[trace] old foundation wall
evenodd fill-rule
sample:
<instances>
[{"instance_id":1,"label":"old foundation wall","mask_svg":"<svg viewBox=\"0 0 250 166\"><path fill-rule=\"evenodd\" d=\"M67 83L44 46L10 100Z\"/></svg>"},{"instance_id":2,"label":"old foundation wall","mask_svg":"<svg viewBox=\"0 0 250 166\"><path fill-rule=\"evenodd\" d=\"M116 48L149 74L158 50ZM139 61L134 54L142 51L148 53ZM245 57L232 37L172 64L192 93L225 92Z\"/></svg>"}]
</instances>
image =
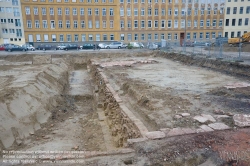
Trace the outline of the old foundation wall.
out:
<instances>
[{"instance_id":1,"label":"old foundation wall","mask_svg":"<svg viewBox=\"0 0 250 166\"><path fill-rule=\"evenodd\" d=\"M107 125L108 125L113 138L114 143L116 147L121 147L126 146L128 139L146 138L147 129L141 121L128 109L119 96L111 86L106 76L103 71L99 68L99 64L91 60L88 65L88 69L91 73L94 79L96 87L95 88L95 99L99 108L100 108L104 111L107 121Z\"/></svg>"}]
</instances>

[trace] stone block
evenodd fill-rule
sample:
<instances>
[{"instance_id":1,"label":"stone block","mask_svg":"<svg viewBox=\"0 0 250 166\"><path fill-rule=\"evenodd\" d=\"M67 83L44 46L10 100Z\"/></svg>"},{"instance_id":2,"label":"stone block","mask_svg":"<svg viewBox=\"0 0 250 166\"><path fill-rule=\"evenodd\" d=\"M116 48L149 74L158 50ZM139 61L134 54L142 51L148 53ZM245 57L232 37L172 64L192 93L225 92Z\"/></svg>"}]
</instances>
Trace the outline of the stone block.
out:
<instances>
[{"instance_id":1,"label":"stone block","mask_svg":"<svg viewBox=\"0 0 250 166\"><path fill-rule=\"evenodd\" d=\"M172 129L168 128L163 128L159 130L163 132L166 134Z\"/></svg>"},{"instance_id":2,"label":"stone block","mask_svg":"<svg viewBox=\"0 0 250 166\"><path fill-rule=\"evenodd\" d=\"M190 113L182 113L181 116L186 117L190 116Z\"/></svg>"},{"instance_id":3,"label":"stone block","mask_svg":"<svg viewBox=\"0 0 250 166\"><path fill-rule=\"evenodd\" d=\"M238 127L243 127L250 126L250 115L244 114L237 114L233 116L233 118L235 125L240 126Z\"/></svg>"},{"instance_id":4,"label":"stone block","mask_svg":"<svg viewBox=\"0 0 250 166\"><path fill-rule=\"evenodd\" d=\"M223 123L211 123L213 124L209 124L208 126L215 130L222 130L229 129L231 128Z\"/></svg>"},{"instance_id":5,"label":"stone block","mask_svg":"<svg viewBox=\"0 0 250 166\"><path fill-rule=\"evenodd\" d=\"M200 128L198 129L196 129L196 133L206 132L202 129Z\"/></svg>"},{"instance_id":6,"label":"stone block","mask_svg":"<svg viewBox=\"0 0 250 166\"><path fill-rule=\"evenodd\" d=\"M136 138L134 139L128 139L127 141L128 145L131 145L135 143L142 142L148 140L147 138Z\"/></svg>"},{"instance_id":7,"label":"stone block","mask_svg":"<svg viewBox=\"0 0 250 166\"><path fill-rule=\"evenodd\" d=\"M193 117L193 119L194 119L201 123L204 123L208 121L208 119L202 116L198 116L200 115Z\"/></svg>"},{"instance_id":8,"label":"stone block","mask_svg":"<svg viewBox=\"0 0 250 166\"><path fill-rule=\"evenodd\" d=\"M202 129L206 132L214 131L214 130L206 125L201 125L200 128Z\"/></svg>"},{"instance_id":9,"label":"stone block","mask_svg":"<svg viewBox=\"0 0 250 166\"><path fill-rule=\"evenodd\" d=\"M184 133L187 134L191 134L196 133L196 130L189 128L181 128Z\"/></svg>"},{"instance_id":10,"label":"stone block","mask_svg":"<svg viewBox=\"0 0 250 166\"><path fill-rule=\"evenodd\" d=\"M225 118L229 118L231 116L225 115L215 115L213 116L217 119Z\"/></svg>"},{"instance_id":11,"label":"stone block","mask_svg":"<svg viewBox=\"0 0 250 166\"><path fill-rule=\"evenodd\" d=\"M161 131L154 131L146 133L146 137L149 139L153 139L151 140L157 139L161 139L165 137L165 133Z\"/></svg>"},{"instance_id":12,"label":"stone block","mask_svg":"<svg viewBox=\"0 0 250 166\"><path fill-rule=\"evenodd\" d=\"M175 136L180 135L182 135L186 133L180 128L174 128L172 129L168 132L167 137Z\"/></svg>"},{"instance_id":13,"label":"stone block","mask_svg":"<svg viewBox=\"0 0 250 166\"><path fill-rule=\"evenodd\" d=\"M206 118L210 121L212 122L216 122L216 120L214 119L215 118L210 115L206 114L202 114L200 115Z\"/></svg>"}]
</instances>

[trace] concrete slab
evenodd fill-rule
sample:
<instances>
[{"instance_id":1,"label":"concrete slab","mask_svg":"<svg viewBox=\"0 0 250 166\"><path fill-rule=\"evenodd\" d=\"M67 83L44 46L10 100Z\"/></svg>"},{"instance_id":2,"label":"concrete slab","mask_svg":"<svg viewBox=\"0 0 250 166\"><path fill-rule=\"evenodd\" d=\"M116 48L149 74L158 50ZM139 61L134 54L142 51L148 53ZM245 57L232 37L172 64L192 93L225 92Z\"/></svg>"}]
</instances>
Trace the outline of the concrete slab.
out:
<instances>
[{"instance_id":1,"label":"concrete slab","mask_svg":"<svg viewBox=\"0 0 250 166\"><path fill-rule=\"evenodd\" d=\"M216 122L216 120L214 119L215 118L210 115L206 114L202 114L200 115L206 118L210 121L212 122Z\"/></svg>"},{"instance_id":2,"label":"concrete slab","mask_svg":"<svg viewBox=\"0 0 250 166\"><path fill-rule=\"evenodd\" d=\"M199 127L205 131L205 132L209 132L214 131L214 130L206 125L202 125Z\"/></svg>"},{"instance_id":3,"label":"concrete slab","mask_svg":"<svg viewBox=\"0 0 250 166\"><path fill-rule=\"evenodd\" d=\"M156 139L160 139L165 137L165 133L161 131L154 131L146 133L146 137L149 139L153 139L152 140Z\"/></svg>"},{"instance_id":4,"label":"concrete slab","mask_svg":"<svg viewBox=\"0 0 250 166\"><path fill-rule=\"evenodd\" d=\"M192 134L197 132L193 129L189 128L181 128L184 133L187 134Z\"/></svg>"},{"instance_id":5,"label":"concrete slab","mask_svg":"<svg viewBox=\"0 0 250 166\"><path fill-rule=\"evenodd\" d=\"M180 135L182 135L186 133L180 128L174 128L168 132L167 137L175 136Z\"/></svg>"},{"instance_id":6,"label":"concrete slab","mask_svg":"<svg viewBox=\"0 0 250 166\"><path fill-rule=\"evenodd\" d=\"M243 127L250 126L250 115L244 114L237 114L233 116L233 118L235 125L240 126L238 127Z\"/></svg>"},{"instance_id":7,"label":"concrete slab","mask_svg":"<svg viewBox=\"0 0 250 166\"><path fill-rule=\"evenodd\" d=\"M231 128L223 123L211 123L213 124L209 124L208 126L215 130L222 130L229 129Z\"/></svg>"},{"instance_id":8,"label":"concrete slab","mask_svg":"<svg viewBox=\"0 0 250 166\"><path fill-rule=\"evenodd\" d=\"M206 117L200 116L199 115L192 118L198 121L198 122L203 123L207 122L208 120Z\"/></svg>"}]
</instances>

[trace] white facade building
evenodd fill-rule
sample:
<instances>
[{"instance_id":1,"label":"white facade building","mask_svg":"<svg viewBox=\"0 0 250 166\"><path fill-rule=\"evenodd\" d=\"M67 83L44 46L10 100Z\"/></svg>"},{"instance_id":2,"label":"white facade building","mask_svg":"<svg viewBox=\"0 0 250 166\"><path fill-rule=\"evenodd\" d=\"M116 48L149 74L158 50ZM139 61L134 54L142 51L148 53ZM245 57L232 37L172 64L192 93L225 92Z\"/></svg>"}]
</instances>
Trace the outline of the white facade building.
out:
<instances>
[{"instance_id":1,"label":"white facade building","mask_svg":"<svg viewBox=\"0 0 250 166\"><path fill-rule=\"evenodd\" d=\"M17 44L20 45L25 43L22 14L20 0L0 0L0 44L7 43Z\"/></svg>"},{"instance_id":2,"label":"white facade building","mask_svg":"<svg viewBox=\"0 0 250 166\"><path fill-rule=\"evenodd\" d=\"M249 32L250 32L250 0L226 0L224 23L224 37L233 38L242 36L244 33Z\"/></svg>"}]
</instances>

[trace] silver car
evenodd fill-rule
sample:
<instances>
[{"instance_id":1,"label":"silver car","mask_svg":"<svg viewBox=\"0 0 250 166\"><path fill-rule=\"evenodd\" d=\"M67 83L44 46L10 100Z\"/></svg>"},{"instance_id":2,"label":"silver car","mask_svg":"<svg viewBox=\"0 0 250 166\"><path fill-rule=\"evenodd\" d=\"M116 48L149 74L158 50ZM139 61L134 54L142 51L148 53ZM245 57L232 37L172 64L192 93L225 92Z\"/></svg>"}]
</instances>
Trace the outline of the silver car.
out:
<instances>
[{"instance_id":1,"label":"silver car","mask_svg":"<svg viewBox=\"0 0 250 166\"><path fill-rule=\"evenodd\" d=\"M113 42L113 43L106 45L105 48L108 49L112 48L119 49L123 48L123 43L121 42Z\"/></svg>"},{"instance_id":2,"label":"silver car","mask_svg":"<svg viewBox=\"0 0 250 166\"><path fill-rule=\"evenodd\" d=\"M106 44L104 43L99 43L98 46L102 49L104 49L106 46Z\"/></svg>"},{"instance_id":3,"label":"silver car","mask_svg":"<svg viewBox=\"0 0 250 166\"><path fill-rule=\"evenodd\" d=\"M27 51L28 50L35 51L35 47L33 47L33 46L29 44L24 44L26 45L22 45L21 47L25 47Z\"/></svg>"}]
</instances>

